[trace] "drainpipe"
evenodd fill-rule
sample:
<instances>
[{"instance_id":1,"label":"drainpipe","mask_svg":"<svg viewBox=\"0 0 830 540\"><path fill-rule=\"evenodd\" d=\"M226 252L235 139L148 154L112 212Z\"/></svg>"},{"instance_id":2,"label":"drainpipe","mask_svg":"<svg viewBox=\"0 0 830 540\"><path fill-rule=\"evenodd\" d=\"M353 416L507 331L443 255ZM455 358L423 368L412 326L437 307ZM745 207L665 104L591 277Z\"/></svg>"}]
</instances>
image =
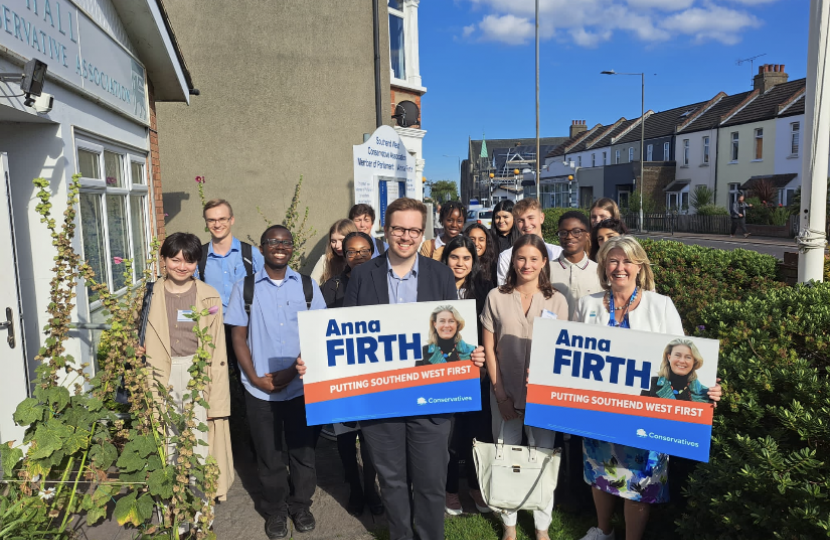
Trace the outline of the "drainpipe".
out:
<instances>
[{"instance_id":1,"label":"drainpipe","mask_svg":"<svg viewBox=\"0 0 830 540\"><path fill-rule=\"evenodd\" d=\"M380 46L379 23L379 8L378 4L379 0L372 0L373 16L373 32L374 54L374 69L375 91L376 127L379 127L384 124L383 119L383 114L382 110L383 104L381 88L381 63Z\"/></svg>"}]
</instances>

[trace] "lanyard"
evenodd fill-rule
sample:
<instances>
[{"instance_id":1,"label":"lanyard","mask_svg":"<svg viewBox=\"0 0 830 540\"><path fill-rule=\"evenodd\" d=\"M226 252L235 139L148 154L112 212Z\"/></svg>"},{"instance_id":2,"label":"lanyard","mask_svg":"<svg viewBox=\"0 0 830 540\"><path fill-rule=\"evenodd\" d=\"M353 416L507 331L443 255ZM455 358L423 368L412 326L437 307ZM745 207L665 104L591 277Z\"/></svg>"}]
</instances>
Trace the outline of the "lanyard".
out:
<instances>
[{"instance_id":1,"label":"lanyard","mask_svg":"<svg viewBox=\"0 0 830 540\"><path fill-rule=\"evenodd\" d=\"M609 292L609 305L610 317L609 326L624 328L630 328L628 313L631 306L637 298L638 292L638 287L635 286L635 288L627 304L625 309L623 321L618 324L615 317L615 305L613 292Z\"/></svg>"}]
</instances>

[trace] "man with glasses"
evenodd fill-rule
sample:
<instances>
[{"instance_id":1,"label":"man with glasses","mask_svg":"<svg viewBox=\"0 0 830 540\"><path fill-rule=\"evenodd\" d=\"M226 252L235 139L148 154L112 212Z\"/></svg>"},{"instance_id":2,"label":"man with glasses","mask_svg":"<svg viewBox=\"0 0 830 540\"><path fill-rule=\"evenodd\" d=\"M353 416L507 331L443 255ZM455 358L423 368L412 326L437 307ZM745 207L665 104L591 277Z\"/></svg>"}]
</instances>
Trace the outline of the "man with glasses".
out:
<instances>
[{"instance_id":1,"label":"man with glasses","mask_svg":"<svg viewBox=\"0 0 830 540\"><path fill-rule=\"evenodd\" d=\"M417 536L422 540L444 540L445 487L449 457L448 446L451 429L451 415L443 414L361 421L360 426L369 446L369 450L380 481L383 503L386 508L391 539L411 540ZM426 205L410 198L398 198L386 207L385 234L390 246L385 254L353 269L346 293L344 307L450 300L457 300L454 274L447 266L418 254L426 222ZM473 354L473 360L480 368L484 362L483 348L479 346ZM304 375L306 368L300 361L298 371Z\"/></svg>"},{"instance_id":2,"label":"man with glasses","mask_svg":"<svg viewBox=\"0 0 830 540\"><path fill-rule=\"evenodd\" d=\"M316 486L315 450L319 427L306 424L304 388L295 368L301 355L297 312L309 309L325 309L326 305L318 285L311 280L312 295L307 297L303 282L306 278L287 266L294 250L292 233L281 224L267 228L261 238L260 252L264 257L264 266L253 277L253 296L246 298L244 278L234 285L225 319L226 324L232 325L232 343L238 359L245 396L248 419L256 452L258 473L262 488L262 510L267 516L265 531L270 540L288 536L288 517L293 521L295 532L312 531L317 524L309 509ZM283 462L282 443L283 433L287 445L288 471Z\"/></svg>"},{"instance_id":3,"label":"man with glasses","mask_svg":"<svg viewBox=\"0 0 830 540\"><path fill-rule=\"evenodd\" d=\"M577 211L568 211L561 216L558 223L558 234L562 251L558 258L550 260L550 275L551 285L565 296L569 306L569 320L573 320L579 299L584 296L589 295L602 290L597 271L597 264L589 259L587 252L589 248L590 236L590 221L584 213Z\"/></svg>"}]
</instances>

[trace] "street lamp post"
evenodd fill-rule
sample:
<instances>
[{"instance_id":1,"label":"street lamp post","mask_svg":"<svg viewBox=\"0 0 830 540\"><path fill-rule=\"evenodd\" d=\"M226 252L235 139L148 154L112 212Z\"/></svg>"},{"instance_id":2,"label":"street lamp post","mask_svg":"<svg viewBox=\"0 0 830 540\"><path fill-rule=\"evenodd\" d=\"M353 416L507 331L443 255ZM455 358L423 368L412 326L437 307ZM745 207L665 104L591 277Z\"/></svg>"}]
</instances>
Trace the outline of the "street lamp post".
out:
<instances>
[{"instance_id":1,"label":"street lamp post","mask_svg":"<svg viewBox=\"0 0 830 540\"><path fill-rule=\"evenodd\" d=\"M537 200L541 203L540 182L540 161L541 157L540 140L540 124L539 105L540 99L539 94L540 90L539 81L539 0L535 0L535 79L536 85L535 89L536 103L536 148L535 171L535 179Z\"/></svg>"},{"instance_id":2,"label":"street lamp post","mask_svg":"<svg viewBox=\"0 0 830 540\"><path fill-rule=\"evenodd\" d=\"M616 75L637 76L641 76L641 129L640 162L640 194L639 217L639 227L640 233L644 231L643 223L644 223L643 195L644 189L644 108L644 73L618 73L613 70L601 71L602 75ZM636 190L636 181L635 188Z\"/></svg>"}]
</instances>

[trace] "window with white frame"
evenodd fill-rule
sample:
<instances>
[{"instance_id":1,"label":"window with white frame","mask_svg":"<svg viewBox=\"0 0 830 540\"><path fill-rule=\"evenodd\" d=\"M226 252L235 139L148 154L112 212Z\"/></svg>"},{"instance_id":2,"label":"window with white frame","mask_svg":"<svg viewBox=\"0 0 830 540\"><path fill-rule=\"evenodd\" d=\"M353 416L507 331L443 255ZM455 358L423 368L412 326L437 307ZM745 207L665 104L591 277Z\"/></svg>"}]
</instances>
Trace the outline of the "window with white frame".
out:
<instances>
[{"instance_id":1,"label":"window with white frame","mask_svg":"<svg viewBox=\"0 0 830 540\"><path fill-rule=\"evenodd\" d=\"M388 0L389 30L390 59L392 71L394 78L404 80L406 79L405 45L404 32L404 0Z\"/></svg>"},{"instance_id":2,"label":"window with white frame","mask_svg":"<svg viewBox=\"0 0 830 540\"><path fill-rule=\"evenodd\" d=\"M79 138L76 143L77 159L77 171L81 176L80 210L83 256L95 273L95 282L106 284L111 291L119 291L125 287L128 279L134 281L142 277L148 253L149 238L147 213L149 190L147 183L147 158L144 154L113 145ZM133 264L131 276L124 276L125 265L121 261L132 258ZM97 296L89 290L90 309L96 309Z\"/></svg>"},{"instance_id":3,"label":"window with white frame","mask_svg":"<svg viewBox=\"0 0 830 540\"><path fill-rule=\"evenodd\" d=\"M670 151L670 142L664 142L663 149L663 161L667 161L671 160Z\"/></svg>"},{"instance_id":4,"label":"window with white frame","mask_svg":"<svg viewBox=\"0 0 830 540\"><path fill-rule=\"evenodd\" d=\"M646 161L653 161L653 144L649 144L647 147L647 157Z\"/></svg>"},{"instance_id":5,"label":"window with white frame","mask_svg":"<svg viewBox=\"0 0 830 540\"><path fill-rule=\"evenodd\" d=\"M755 160L759 160L763 159L763 143L764 133L762 128L758 128L754 130L755 148Z\"/></svg>"},{"instance_id":6,"label":"window with white frame","mask_svg":"<svg viewBox=\"0 0 830 540\"><path fill-rule=\"evenodd\" d=\"M634 148L632 147L630 147L628 151L628 160L629 162L633 162L634 160Z\"/></svg>"},{"instance_id":7,"label":"window with white frame","mask_svg":"<svg viewBox=\"0 0 830 540\"><path fill-rule=\"evenodd\" d=\"M603 166L607 165L607 155L606 151L603 151L602 154L602 162Z\"/></svg>"},{"instance_id":8,"label":"window with white frame","mask_svg":"<svg viewBox=\"0 0 830 540\"><path fill-rule=\"evenodd\" d=\"M621 152L618 148L618 150L616 150L615 159L615 163L618 164L620 163L621 157Z\"/></svg>"},{"instance_id":9,"label":"window with white frame","mask_svg":"<svg viewBox=\"0 0 830 540\"><path fill-rule=\"evenodd\" d=\"M800 122L794 122L790 124L791 130L791 156L798 156L800 152Z\"/></svg>"},{"instance_id":10,"label":"window with white frame","mask_svg":"<svg viewBox=\"0 0 830 540\"><path fill-rule=\"evenodd\" d=\"M739 157L739 132L731 132L731 162L737 162Z\"/></svg>"},{"instance_id":11,"label":"window with white frame","mask_svg":"<svg viewBox=\"0 0 830 540\"><path fill-rule=\"evenodd\" d=\"M596 165L596 155L597 154L593 153L591 155L591 167L595 167Z\"/></svg>"},{"instance_id":12,"label":"window with white frame","mask_svg":"<svg viewBox=\"0 0 830 540\"><path fill-rule=\"evenodd\" d=\"M707 164L709 163L710 141L710 137L705 135L702 139L702 146L703 150L702 163Z\"/></svg>"},{"instance_id":13,"label":"window with white frame","mask_svg":"<svg viewBox=\"0 0 830 540\"><path fill-rule=\"evenodd\" d=\"M690 139L683 139L683 149L682 166L689 166Z\"/></svg>"}]
</instances>

